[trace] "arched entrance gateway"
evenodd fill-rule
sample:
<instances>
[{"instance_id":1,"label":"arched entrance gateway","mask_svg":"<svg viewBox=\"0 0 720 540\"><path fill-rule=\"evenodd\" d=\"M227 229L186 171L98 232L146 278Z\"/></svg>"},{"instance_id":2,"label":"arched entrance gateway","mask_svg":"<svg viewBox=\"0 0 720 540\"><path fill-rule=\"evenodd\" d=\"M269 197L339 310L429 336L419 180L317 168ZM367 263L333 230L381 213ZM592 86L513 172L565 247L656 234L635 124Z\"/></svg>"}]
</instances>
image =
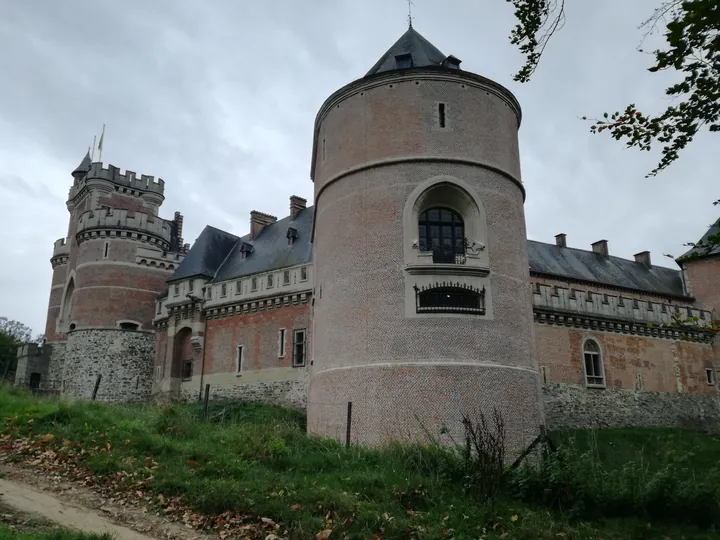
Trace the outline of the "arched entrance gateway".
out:
<instances>
[{"instance_id":1,"label":"arched entrance gateway","mask_svg":"<svg viewBox=\"0 0 720 540\"><path fill-rule=\"evenodd\" d=\"M171 376L173 379L186 380L192 379L194 371L193 353L191 341L192 330L186 327L182 329L175 335L174 342L173 362L171 368Z\"/></svg>"}]
</instances>

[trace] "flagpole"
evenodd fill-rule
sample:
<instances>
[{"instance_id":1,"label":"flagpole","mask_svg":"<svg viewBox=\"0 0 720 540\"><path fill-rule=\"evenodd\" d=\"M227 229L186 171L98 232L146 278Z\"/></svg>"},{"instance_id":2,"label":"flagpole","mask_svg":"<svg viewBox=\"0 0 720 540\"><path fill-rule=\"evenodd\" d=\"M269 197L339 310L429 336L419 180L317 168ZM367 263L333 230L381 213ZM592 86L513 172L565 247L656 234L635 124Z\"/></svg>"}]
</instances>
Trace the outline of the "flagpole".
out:
<instances>
[{"instance_id":1,"label":"flagpole","mask_svg":"<svg viewBox=\"0 0 720 540\"><path fill-rule=\"evenodd\" d=\"M94 135L93 140L91 156L91 163L94 159L94 155L96 143L96 135Z\"/></svg>"},{"instance_id":2,"label":"flagpole","mask_svg":"<svg viewBox=\"0 0 720 540\"><path fill-rule=\"evenodd\" d=\"M105 124L103 124L103 127L100 139L98 146L99 154L99 161L102 162L102 153L104 144L104 140Z\"/></svg>"}]
</instances>

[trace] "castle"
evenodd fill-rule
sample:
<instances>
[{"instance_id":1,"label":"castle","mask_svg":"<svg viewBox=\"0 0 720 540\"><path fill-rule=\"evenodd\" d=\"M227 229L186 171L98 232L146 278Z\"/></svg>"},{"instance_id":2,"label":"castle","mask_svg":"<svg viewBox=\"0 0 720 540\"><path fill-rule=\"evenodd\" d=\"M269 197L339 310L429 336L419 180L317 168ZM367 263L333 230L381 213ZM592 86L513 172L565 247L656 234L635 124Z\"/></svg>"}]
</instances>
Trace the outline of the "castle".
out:
<instances>
[{"instance_id":1,"label":"castle","mask_svg":"<svg viewBox=\"0 0 720 540\"><path fill-rule=\"evenodd\" d=\"M322 106L315 121L311 172L315 206L293 195L284 220L253 210L248 234L240 237L207 225L190 249L182 240L182 214L169 221L158 217L165 183L84 159L75 171L68 201L70 220L67 238L56 241L52 257L53 275L44 347L28 345L19 352L18 380L57 381L68 396L113 401L140 401L156 397L197 401L208 386L211 399L230 397L307 407L309 432L341 439L346 435L349 401L352 405L352 440L363 445L430 433L456 440L461 435L460 414L497 409L503 414L512 445L527 444L543 424L550 427L718 425L720 412L716 379L720 365L720 346L708 333L665 326L679 316L710 322L720 311L720 250L679 260L679 271L653 265L648 252L638 253L633 261L611 256L606 240L595 242L590 250L570 248L563 233L552 244L527 240L518 143L521 109L514 96L498 83L460 68L460 59L445 55L411 27L364 76L333 93ZM704 237L720 231L720 219Z\"/></svg>"}]
</instances>

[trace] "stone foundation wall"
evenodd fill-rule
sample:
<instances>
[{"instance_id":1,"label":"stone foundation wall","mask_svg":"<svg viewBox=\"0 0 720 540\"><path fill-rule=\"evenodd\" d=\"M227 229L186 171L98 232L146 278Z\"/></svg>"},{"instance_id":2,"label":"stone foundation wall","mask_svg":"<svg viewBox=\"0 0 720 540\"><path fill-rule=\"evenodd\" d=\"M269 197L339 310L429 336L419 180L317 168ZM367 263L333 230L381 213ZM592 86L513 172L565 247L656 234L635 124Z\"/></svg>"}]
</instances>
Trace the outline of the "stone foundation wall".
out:
<instances>
[{"instance_id":1,"label":"stone foundation wall","mask_svg":"<svg viewBox=\"0 0 720 540\"><path fill-rule=\"evenodd\" d=\"M63 372L65 359L67 342L55 342L57 343L47 344L42 348L50 347L49 362L47 376L48 379L52 381L61 381Z\"/></svg>"},{"instance_id":2,"label":"stone foundation wall","mask_svg":"<svg viewBox=\"0 0 720 540\"><path fill-rule=\"evenodd\" d=\"M101 376L96 400L114 402L135 402L149 400L151 392L155 347L155 337L153 332L131 331L115 329L76 330L68 334L68 338L62 378L64 382L64 396L80 399L91 399L98 376Z\"/></svg>"},{"instance_id":3,"label":"stone foundation wall","mask_svg":"<svg viewBox=\"0 0 720 540\"><path fill-rule=\"evenodd\" d=\"M549 430L568 429L642 427L669 427L703 429L720 432L720 398L716 395L703 395L684 392L651 392L620 389L588 389L562 384L553 384L543 387L543 395L547 426Z\"/></svg>"},{"instance_id":4,"label":"stone foundation wall","mask_svg":"<svg viewBox=\"0 0 720 540\"><path fill-rule=\"evenodd\" d=\"M304 409L307 404L307 380L266 381L240 384L210 385L210 400L230 399L270 404L300 409ZM192 387L184 386L181 391L181 399L188 402L197 401L200 395L199 387Z\"/></svg>"}]
</instances>

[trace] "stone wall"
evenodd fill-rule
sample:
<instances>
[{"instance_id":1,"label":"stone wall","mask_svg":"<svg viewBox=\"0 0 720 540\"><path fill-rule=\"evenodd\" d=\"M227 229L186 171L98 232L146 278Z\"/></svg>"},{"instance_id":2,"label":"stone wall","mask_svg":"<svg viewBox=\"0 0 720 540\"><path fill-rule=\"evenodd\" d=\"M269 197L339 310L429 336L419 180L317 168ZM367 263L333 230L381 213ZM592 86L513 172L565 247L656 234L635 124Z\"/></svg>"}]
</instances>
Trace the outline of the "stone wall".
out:
<instances>
[{"instance_id":1,"label":"stone wall","mask_svg":"<svg viewBox=\"0 0 720 540\"><path fill-rule=\"evenodd\" d=\"M241 384L210 385L210 400L230 399L270 404L300 409L305 409L307 402L307 379L301 380L265 381ZM181 392L182 400L189 402L200 400L201 391L196 387L184 386Z\"/></svg>"},{"instance_id":2,"label":"stone wall","mask_svg":"<svg viewBox=\"0 0 720 540\"><path fill-rule=\"evenodd\" d=\"M543 386L543 395L547 427L552 430L564 429L611 428L634 427L668 427L706 429L713 431L720 431L720 398L716 395L702 395L683 392L650 392L619 389L586 389L559 383Z\"/></svg>"},{"instance_id":3,"label":"stone wall","mask_svg":"<svg viewBox=\"0 0 720 540\"><path fill-rule=\"evenodd\" d=\"M151 332L141 332L111 329L76 330L69 334L62 378L64 382L64 394L70 397L81 399L90 399L98 376L101 376L96 401L133 402L149 400L152 384L152 377L155 349L155 335Z\"/></svg>"}]
</instances>

